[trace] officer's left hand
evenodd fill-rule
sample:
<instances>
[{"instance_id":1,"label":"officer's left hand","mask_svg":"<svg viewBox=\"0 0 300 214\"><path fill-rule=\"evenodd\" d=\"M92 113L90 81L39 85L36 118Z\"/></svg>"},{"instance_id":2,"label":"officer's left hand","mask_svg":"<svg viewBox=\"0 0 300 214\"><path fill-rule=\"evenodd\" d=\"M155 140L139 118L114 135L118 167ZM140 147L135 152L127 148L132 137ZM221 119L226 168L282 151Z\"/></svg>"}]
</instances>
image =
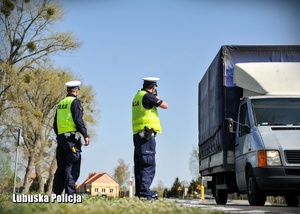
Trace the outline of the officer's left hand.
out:
<instances>
[{"instance_id":1,"label":"officer's left hand","mask_svg":"<svg viewBox=\"0 0 300 214\"><path fill-rule=\"evenodd\" d=\"M89 138L88 137L84 139L85 141L85 142L84 146L88 146L89 144Z\"/></svg>"}]
</instances>

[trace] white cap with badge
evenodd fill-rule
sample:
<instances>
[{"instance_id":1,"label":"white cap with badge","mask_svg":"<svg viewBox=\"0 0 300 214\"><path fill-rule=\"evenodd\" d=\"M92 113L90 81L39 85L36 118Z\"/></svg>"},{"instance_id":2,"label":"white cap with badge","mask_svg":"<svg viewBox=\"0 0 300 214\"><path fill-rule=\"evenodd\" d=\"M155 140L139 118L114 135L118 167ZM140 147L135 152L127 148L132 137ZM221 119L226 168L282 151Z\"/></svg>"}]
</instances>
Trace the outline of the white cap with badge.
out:
<instances>
[{"instance_id":1,"label":"white cap with badge","mask_svg":"<svg viewBox=\"0 0 300 214\"><path fill-rule=\"evenodd\" d=\"M80 81L70 81L64 84L68 87L66 88L78 88L80 91L80 87L79 87L81 83Z\"/></svg>"},{"instance_id":2,"label":"white cap with badge","mask_svg":"<svg viewBox=\"0 0 300 214\"><path fill-rule=\"evenodd\" d=\"M161 79L157 77L146 77L142 79L145 81L155 82Z\"/></svg>"},{"instance_id":3,"label":"white cap with badge","mask_svg":"<svg viewBox=\"0 0 300 214\"><path fill-rule=\"evenodd\" d=\"M145 81L144 82L144 86L149 85L156 85L157 87L157 81L161 78L155 77L146 77L142 79Z\"/></svg>"}]
</instances>

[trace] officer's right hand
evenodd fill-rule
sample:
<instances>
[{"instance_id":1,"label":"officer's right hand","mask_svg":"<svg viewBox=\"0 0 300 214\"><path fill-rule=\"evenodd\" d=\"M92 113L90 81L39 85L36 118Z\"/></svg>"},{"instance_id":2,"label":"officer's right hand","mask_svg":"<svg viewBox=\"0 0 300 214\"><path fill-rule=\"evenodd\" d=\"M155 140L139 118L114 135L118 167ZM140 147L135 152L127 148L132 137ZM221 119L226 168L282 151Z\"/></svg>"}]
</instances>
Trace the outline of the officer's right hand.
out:
<instances>
[{"instance_id":1,"label":"officer's right hand","mask_svg":"<svg viewBox=\"0 0 300 214\"><path fill-rule=\"evenodd\" d=\"M88 146L89 144L89 138L88 137L84 139L85 141L85 142L84 146Z\"/></svg>"}]
</instances>

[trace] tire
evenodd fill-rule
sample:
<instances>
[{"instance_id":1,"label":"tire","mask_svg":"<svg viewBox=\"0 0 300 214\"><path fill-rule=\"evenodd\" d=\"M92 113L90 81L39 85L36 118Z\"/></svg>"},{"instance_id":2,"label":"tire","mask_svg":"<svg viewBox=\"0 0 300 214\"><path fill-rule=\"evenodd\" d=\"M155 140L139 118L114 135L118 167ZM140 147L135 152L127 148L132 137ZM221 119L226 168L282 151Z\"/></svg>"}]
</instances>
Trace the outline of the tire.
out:
<instances>
[{"instance_id":1,"label":"tire","mask_svg":"<svg viewBox=\"0 0 300 214\"><path fill-rule=\"evenodd\" d=\"M247 191L248 201L250 205L255 206L264 206L266 200L266 196L264 192L260 190L256 182L256 181L252 168L250 168L248 172L247 181Z\"/></svg>"},{"instance_id":2,"label":"tire","mask_svg":"<svg viewBox=\"0 0 300 214\"><path fill-rule=\"evenodd\" d=\"M219 205L226 205L228 197L228 194L226 190L215 190L216 193L215 196L216 203Z\"/></svg>"},{"instance_id":3,"label":"tire","mask_svg":"<svg viewBox=\"0 0 300 214\"><path fill-rule=\"evenodd\" d=\"M290 207L297 207L299 203L299 196L291 195L287 195L283 196L285 197L286 204Z\"/></svg>"}]
</instances>

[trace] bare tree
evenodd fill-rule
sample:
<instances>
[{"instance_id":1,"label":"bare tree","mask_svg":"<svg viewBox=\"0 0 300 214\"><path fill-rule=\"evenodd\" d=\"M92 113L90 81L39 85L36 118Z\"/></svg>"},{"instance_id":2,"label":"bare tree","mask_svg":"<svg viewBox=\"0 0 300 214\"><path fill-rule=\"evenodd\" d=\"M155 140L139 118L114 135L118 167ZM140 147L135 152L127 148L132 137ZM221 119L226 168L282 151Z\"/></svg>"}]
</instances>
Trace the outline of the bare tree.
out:
<instances>
[{"instance_id":1,"label":"bare tree","mask_svg":"<svg viewBox=\"0 0 300 214\"><path fill-rule=\"evenodd\" d=\"M30 185L30 178L31 174L35 169L40 185L40 192L43 192L43 187L42 182L45 180L41 177L43 173L42 169L47 169L44 164L51 162L53 155L54 148L53 143L55 139L52 130L53 119L55 112L55 105L65 96L63 83L69 79L70 79L70 75L62 74L54 72L54 69L48 70L24 71L19 75L23 80L18 87L12 87L9 94L10 99L10 103L17 107L6 112L14 116L6 126L13 126L22 128L23 143L21 148L24 156L27 162L24 184L24 192L28 192Z\"/></svg>"},{"instance_id":2,"label":"bare tree","mask_svg":"<svg viewBox=\"0 0 300 214\"><path fill-rule=\"evenodd\" d=\"M2 0L0 19L0 23L5 27L0 30L1 42L0 55L1 57L0 62L7 62L12 65L22 62L22 66L20 72L26 68L31 68L34 64L38 64L45 59L46 56L61 51L74 50L78 49L80 45L69 32L56 32L53 27L56 22L62 19L64 12L61 5L56 4L54 0L32 0L22 1Z\"/></svg>"},{"instance_id":3,"label":"bare tree","mask_svg":"<svg viewBox=\"0 0 300 214\"><path fill-rule=\"evenodd\" d=\"M61 7L52 0L27 0L23 1L1 0L0 3L0 80L1 84L0 91L0 115L6 109L8 105L5 106L7 98L7 93L12 86L18 84L17 77L18 73L28 69L32 69L39 66L43 62L48 59L51 54L57 53L62 51L77 50L80 46L80 42L76 41L70 32L56 32L54 26L57 21L61 20L64 13ZM11 75L13 71L15 75Z\"/></svg>"},{"instance_id":4,"label":"bare tree","mask_svg":"<svg viewBox=\"0 0 300 214\"><path fill-rule=\"evenodd\" d=\"M70 33L66 32L57 32L54 24L61 20L64 14L62 6L57 4L54 0L27 0L23 1L5 0L0 0L0 97L1 135L8 139L14 137L14 133L17 127L22 127L24 140L22 150L24 159L27 161L24 183L25 187L25 192L29 191L30 183L29 177L33 170L36 171L40 185L40 191L43 192L42 182L44 180L42 176L46 165L52 166L52 174L55 163L54 159L53 144L55 141L52 130L52 123L54 115L54 108L57 103L64 95L63 84L69 78L63 78L56 73L56 81L52 81L50 71L45 72L45 67L49 67L50 57L55 53L77 50L80 46L80 42ZM11 144L1 144L1 146L12 151L15 145ZM87 99L93 100L90 94ZM89 122L94 123L93 118Z\"/></svg>"},{"instance_id":5,"label":"bare tree","mask_svg":"<svg viewBox=\"0 0 300 214\"><path fill-rule=\"evenodd\" d=\"M153 187L153 189L157 191L159 196L162 197L163 197L164 185L162 181L160 180L158 180L157 185L157 187Z\"/></svg>"},{"instance_id":6,"label":"bare tree","mask_svg":"<svg viewBox=\"0 0 300 214\"><path fill-rule=\"evenodd\" d=\"M199 163L198 148L197 146L193 146L192 150L190 154L189 162L189 166L190 172L193 178L193 179L197 179L199 176Z\"/></svg>"},{"instance_id":7,"label":"bare tree","mask_svg":"<svg viewBox=\"0 0 300 214\"><path fill-rule=\"evenodd\" d=\"M118 166L114 169L114 173L113 177L118 183L120 187L120 189L125 189L126 187L125 188L126 181L129 181L130 172L129 171L129 165L125 163L123 159L119 159L118 162Z\"/></svg>"}]
</instances>

